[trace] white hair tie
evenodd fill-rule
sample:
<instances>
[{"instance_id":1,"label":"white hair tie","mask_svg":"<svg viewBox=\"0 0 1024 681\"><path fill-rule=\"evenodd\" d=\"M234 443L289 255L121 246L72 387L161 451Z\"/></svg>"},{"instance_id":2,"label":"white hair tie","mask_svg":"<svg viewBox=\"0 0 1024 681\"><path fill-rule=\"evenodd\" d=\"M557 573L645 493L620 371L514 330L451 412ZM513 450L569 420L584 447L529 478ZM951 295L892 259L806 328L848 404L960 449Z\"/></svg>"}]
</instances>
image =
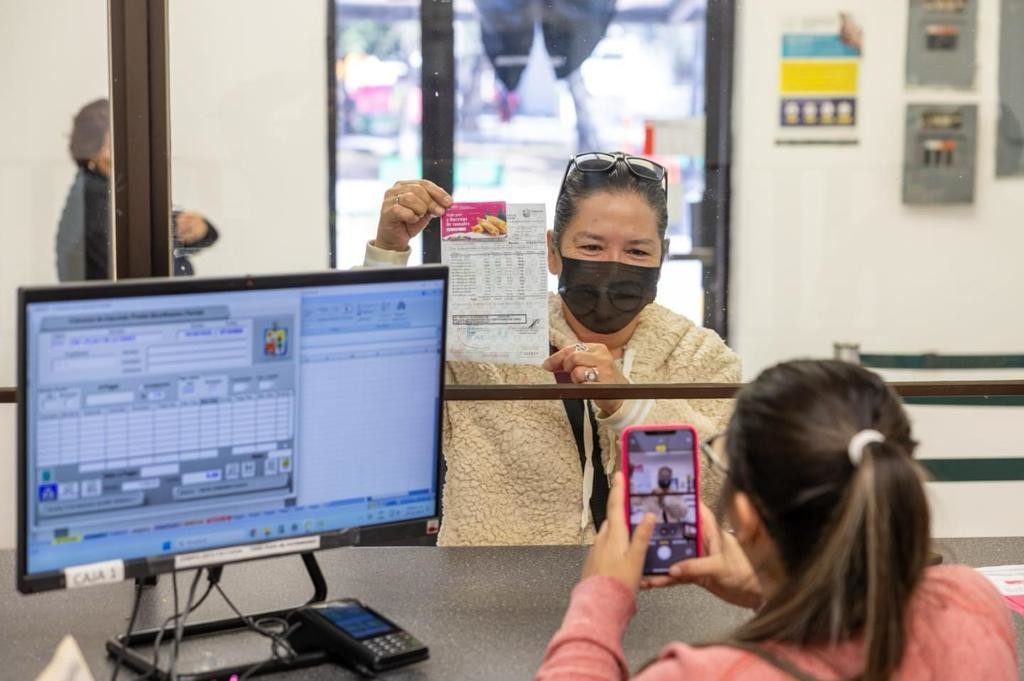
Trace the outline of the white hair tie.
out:
<instances>
[{"instance_id":1,"label":"white hair tie","mask_svg":"<svg viewBox=\"0 0 1024 681\"><path fill-rule=\"evenodd\" d=\"M851 464L856 468L863 459L864 449L868 444L875 443L883 443L886 439L882 433L873 429L865 429L855 434L851 439L848 445L848 453Z\"/></svg>"}]
</instances>

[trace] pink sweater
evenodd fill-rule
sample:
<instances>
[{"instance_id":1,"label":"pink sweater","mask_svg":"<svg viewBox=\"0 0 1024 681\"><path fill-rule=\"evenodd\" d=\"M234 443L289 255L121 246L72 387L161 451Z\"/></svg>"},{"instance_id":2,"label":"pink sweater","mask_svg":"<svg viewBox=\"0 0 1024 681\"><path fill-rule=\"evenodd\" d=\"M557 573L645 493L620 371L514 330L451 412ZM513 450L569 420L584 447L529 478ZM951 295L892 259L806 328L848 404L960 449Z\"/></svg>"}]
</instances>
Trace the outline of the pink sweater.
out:
<instances>
[{"instance_id":1,"label":"pink sweater","mask_svg":"<svg viewBox=\"0 0 1024 681\"><path fill-rule=\"evenodd\" d=\"M942 566L930 568L913 599L908 615L909 638L903 661L894 678L903 681L946 679L982 679L994 681L1017 679L1017 662L1014 631L1009 611L1001 597L984 577L965 566ZM635 612L635 597L621 582L609 577L591 577L580 583L574 590L563 624L549 645L536 679L546 681L556 679L618 680L630 678L621 643L624 628ZM639 681L754 679L768 681L793 681L790 676L751 653L726 646L696 648L680 643L667 644L656 661L634 677ZM822 680L840 679L858 674L862 668L862 645L854 640L831 648L801 649L791 646L771 645L770 652L797 665L804 672Z\"/></svg>"}]
</instances>

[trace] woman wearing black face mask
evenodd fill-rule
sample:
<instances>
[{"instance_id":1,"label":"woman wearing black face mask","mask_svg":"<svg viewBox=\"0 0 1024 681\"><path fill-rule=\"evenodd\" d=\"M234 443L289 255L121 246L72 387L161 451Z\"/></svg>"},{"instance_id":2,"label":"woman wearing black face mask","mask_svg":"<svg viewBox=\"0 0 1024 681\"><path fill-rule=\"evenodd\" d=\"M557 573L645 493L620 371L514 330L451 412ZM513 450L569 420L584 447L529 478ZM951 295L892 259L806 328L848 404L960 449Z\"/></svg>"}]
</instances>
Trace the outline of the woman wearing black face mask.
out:
<instances>
[{"instance_id":1,"label":"woman wearing black face mask","mask_svg":"<svg viewBox=\"0 0 1024 681\"><path fill-rule=\"evenodd\" d=\"M548 269L559 278L559 292L551 296L549 307L551 355L541 366L448 363L448 384L526 384L568 380L577 383L649 383L734 382L740 379L739 360L715 334L653 302L667 244L666 169L651 161L618 153L589 153L576 156L567 166L548 239ZM450 403L446 404L444 517L439 543L446 545L589 543L603 518L610 477L619 465L619 432L629 424L691 422L705 438L721 430L728 418L728 401L641 400ZM408 242L451 205L451 196L429 181L397 182L384 196L376 240L367 245L366 266L401 266L408 260ZM704 499L716 497L720 481L701 472Z\"/></svg>"}]
</instances>

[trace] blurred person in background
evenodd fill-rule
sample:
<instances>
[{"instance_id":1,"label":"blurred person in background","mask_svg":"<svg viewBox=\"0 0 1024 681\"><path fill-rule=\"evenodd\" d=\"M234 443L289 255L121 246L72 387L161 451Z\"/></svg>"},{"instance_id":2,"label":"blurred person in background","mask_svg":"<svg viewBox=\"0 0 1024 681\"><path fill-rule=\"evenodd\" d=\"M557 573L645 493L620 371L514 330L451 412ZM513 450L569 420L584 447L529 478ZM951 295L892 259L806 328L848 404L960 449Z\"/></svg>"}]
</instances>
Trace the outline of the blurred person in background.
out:
<instances>
[{"instance_id":1,"label":"blurred person in background","mask_svg":"<svg viewBox=\"0 0 1024 681\"><path fill-rule=\"evenodd\" d=\"M110 176L112 167L109 102L104 97L85 105L74 118L69 146L69 152L78 169L60 218L56 240L56 262L58 277L61 282L110 279L111 275L109 259L110 251ZM189 255L216 242L219 236L217 230L199 213L176 210L173 214L174 230L174 253L173 272L175 276L195 274Z\"/></svg>"},{"instance_id":2,"label":"blurred person in background","mask_svg":"<svg viewBox=\"0 0 1024 681\"><path fill-rule=\"evenodd\" d=\"M605 35L615 12L615 0L504 0L475 0L480 19L481 38L486 56L491 63L500 86L497 105L501 122L507 122L514 116L519 106L520 81L529 59L535 36L539 32L557 79L566 81L575 109L577 125L577 149L599 148L600 142L588 102L589 96L579 69Z\"/></svg>"}]
</instances>

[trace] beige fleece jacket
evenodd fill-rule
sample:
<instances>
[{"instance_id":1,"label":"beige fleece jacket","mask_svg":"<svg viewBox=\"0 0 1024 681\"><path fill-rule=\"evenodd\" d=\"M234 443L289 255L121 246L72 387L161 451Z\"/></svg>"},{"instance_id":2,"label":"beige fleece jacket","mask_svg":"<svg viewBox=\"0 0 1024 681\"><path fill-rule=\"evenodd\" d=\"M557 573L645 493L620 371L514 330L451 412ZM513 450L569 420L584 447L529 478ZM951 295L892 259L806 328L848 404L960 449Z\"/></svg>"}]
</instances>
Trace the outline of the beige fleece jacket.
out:
<instances>
[{"instance_id":1,"label":"beige fleece jacket","mask_svg":"<svg viewBox=\"0 0 1024 681\"><path fill-rule=\"evenodd\" d=\"M581 528L583 474L575 441L561 400L513 401L450 402L445 405L443 446L447 469L443 497L443 515L439 545L579 544L593 541L594 527ZM633 383L739 382L740 361L716 334L655 303L641 311L639 324L624 351L634 357L628 377ZM723 430L732 404L726 400L648 400L624 403L614 415L597 419L605 475L613 475L620 467L619 433L626 425L682 423L692 424L704 439ZM554 384L554 376L539 366L507 365L449 362L445 378L449 384ZM551 344L560 348L577 342L564 317L560 298L552 293L549 302ZM408 255L367 247L367 266L403 265ZM707 464L700 469L702 498L713 501L721 487L720 476Z\"/></svg>"}]
</instances>

